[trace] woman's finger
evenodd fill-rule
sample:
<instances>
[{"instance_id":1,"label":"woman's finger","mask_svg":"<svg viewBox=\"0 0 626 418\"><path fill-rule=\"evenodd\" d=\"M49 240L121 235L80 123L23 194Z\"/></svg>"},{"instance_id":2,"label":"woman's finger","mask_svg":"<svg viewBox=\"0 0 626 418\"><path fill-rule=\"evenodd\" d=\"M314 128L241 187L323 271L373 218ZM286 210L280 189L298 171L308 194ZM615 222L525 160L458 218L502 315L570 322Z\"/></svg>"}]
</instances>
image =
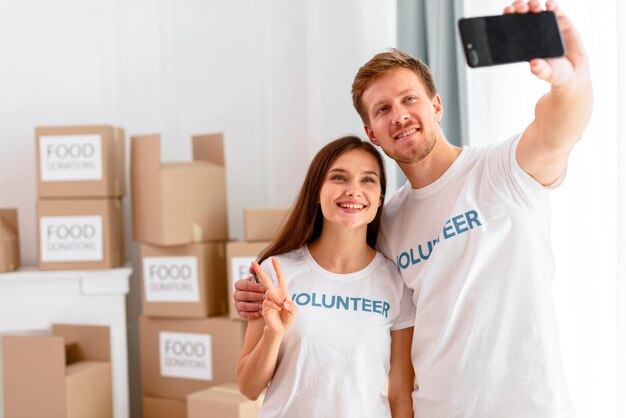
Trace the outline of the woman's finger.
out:
<instances>
[{"instance_id":1,"label":"woman's finger","mask_svg":"<svg viewBox=\"0 0 626 418\"><path fill-rule=\"evenodd\" d=\"M274 289L275 289L275 287L272 282L271 280L256 261L252 261L252 269L253 267L255 273L265 287L268 291Z\"/></svg>"},{"instance_id":2,"label":"woman's finger","mask_svg":"<svg viewBox=\"0 0 626 418\"><path fill-rule=\"evenodd\" d=\"M286 282L282 268L277 258L272 258L271 260L277 277L278 287L283 290L286 295L288 294L287 285L286 287Z\"/></svg>"}]
</instances>

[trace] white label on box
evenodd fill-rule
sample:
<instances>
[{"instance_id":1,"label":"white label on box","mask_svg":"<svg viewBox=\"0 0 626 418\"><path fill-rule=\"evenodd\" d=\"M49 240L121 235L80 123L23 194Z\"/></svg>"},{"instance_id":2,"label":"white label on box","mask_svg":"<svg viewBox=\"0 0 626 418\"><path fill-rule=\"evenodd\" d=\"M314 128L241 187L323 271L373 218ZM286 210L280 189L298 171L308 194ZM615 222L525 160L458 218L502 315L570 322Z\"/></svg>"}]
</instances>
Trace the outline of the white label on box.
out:
<instances>
[{"instance_id":1,"label":"white label on box","mask_svg":"<svg viewBox=\"0 0 626 418\"><path fill-rule=\"evenodd\" d=\"M92 134L88 135L66 135L40 136L39 141L40 171L42 181L87 181L102 180L103 176L102 169L102 140L100 135Z\"/></svg>"},{"instance_id":2,"label":"white label on box","mask_svg":"<svg viewBox=\"0 0 626 418\"><path fill-rule=\"evenodd\" d=\"M209 381L213 379L212 356L212 340L211 335L205 334L180 333L172 332L160 332L159 336L160 368L160 372L162 376L203 380Z\"/></svg>"},{"instance_id":3,"label":"white label on box","mask_svg":"<svg viewBox=\"0 0 626 418\"><path fill-rule=\"evenodd\" d=\"M40 221L40 247L41 261L46 262L79 261L103 261L103 222L101 216L41 216Z\"/></svg>"},{"instance_id":4,"label":"white label on box","mask_svg":"<svg viewBox=\"0 0 626 418\"><path fill-rule=\"evenodd\" d=\"M147 302L199 302L200 299L197 260L197 256L171 256L167 257L143 257L143 271L145 295Z\"/></svg>"},{"instance_id":5,"label":"white label on box","mask_svg":"<svg viewBox=\"0 0 626 418\"><path fill-rule=\"evenodd\" d=\"M252 262L256 260L256 256L241 256L239 257L231 257L230 265L231 269L231 284L234 290L235 283L237 280L251 276L250 269Z\"/></svg>"}]
</instances>

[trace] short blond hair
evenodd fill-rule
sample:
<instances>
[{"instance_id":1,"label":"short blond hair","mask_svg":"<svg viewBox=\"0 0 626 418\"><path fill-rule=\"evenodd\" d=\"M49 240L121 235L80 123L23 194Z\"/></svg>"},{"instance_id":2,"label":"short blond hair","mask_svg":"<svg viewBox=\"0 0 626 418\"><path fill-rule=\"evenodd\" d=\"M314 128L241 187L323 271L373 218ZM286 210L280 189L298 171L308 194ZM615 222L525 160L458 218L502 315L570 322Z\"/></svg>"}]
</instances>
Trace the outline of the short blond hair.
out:
<instances>
[{"instance_id":1,"label":"short blond hair","mask_svg":"<svg viewBox=\"0 0 626 418\"><path fill-rule=\"evenodd\" d=\"M397 68L406 68L414 72L422 82L430 98L434 97L437 92L431 72L427 65L420 60L407 53L395 48L392 48L385 52L377 54L359 69L352 85L352 96L353 104L356 110L365 124L369 124L369 120L367 112L362 101L362 96L364 92L371 84L375 80L382 75Z\"/></svg>"}]
</instances>

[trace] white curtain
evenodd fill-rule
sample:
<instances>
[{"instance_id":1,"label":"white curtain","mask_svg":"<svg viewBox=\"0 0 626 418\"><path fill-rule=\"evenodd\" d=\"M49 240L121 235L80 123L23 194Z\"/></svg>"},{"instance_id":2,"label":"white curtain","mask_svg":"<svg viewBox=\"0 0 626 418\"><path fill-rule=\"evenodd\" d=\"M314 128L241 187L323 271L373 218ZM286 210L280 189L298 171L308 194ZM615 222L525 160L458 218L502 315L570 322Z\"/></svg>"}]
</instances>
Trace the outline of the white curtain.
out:
<instances>
[{"instance_id":1,"label":"white curtain","mask_svg":"<svg viewBox=\"0 0 626 418\"><path fill-rule=\"evenodd\" d=\"M626 88L624 78L626 67L625 5L619 0L604 0L600 2L586 2L574 0L562 0L558 3L574 21L582 36L591 61L594 90L594 114L584 136L571 155L566 182L553 193L553 247L557 265L553 291L559 321L563 358L570 388L576 404L578 417L626 417L626 336L626 286L623 281L626 270L626 175L624 138L626 134ZM468 98L467 105L471 145L483 145L498 141L521 130L533 119L534 103L548 87L531 76L526 63L479 70L466 70ZM500 13L505 3L490 0L479 3L465 0L463 9L466 16Z\"/></svg>"}]
</instances>

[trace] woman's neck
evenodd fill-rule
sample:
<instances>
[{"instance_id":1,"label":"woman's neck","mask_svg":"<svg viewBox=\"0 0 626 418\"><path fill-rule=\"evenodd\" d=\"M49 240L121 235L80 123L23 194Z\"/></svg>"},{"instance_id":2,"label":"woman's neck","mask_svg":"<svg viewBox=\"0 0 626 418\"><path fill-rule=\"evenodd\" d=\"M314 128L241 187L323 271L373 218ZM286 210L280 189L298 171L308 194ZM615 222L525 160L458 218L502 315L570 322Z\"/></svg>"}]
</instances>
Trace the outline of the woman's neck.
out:
<instances>
[{"instance_id":1,"label":"woman's neck","mask_svg":"<svg viewBox=\"0 0 626 418\"><path fill-rule=\"evenodd\" d=\"M364 269L374 259L376 252L366 243L366 227L360 228L338 228L325 225L319 238L308 245L309 252L314 259L320 266L326 270L334 273L343 274L353 273Z\"/></svg>"}]
</instances>

